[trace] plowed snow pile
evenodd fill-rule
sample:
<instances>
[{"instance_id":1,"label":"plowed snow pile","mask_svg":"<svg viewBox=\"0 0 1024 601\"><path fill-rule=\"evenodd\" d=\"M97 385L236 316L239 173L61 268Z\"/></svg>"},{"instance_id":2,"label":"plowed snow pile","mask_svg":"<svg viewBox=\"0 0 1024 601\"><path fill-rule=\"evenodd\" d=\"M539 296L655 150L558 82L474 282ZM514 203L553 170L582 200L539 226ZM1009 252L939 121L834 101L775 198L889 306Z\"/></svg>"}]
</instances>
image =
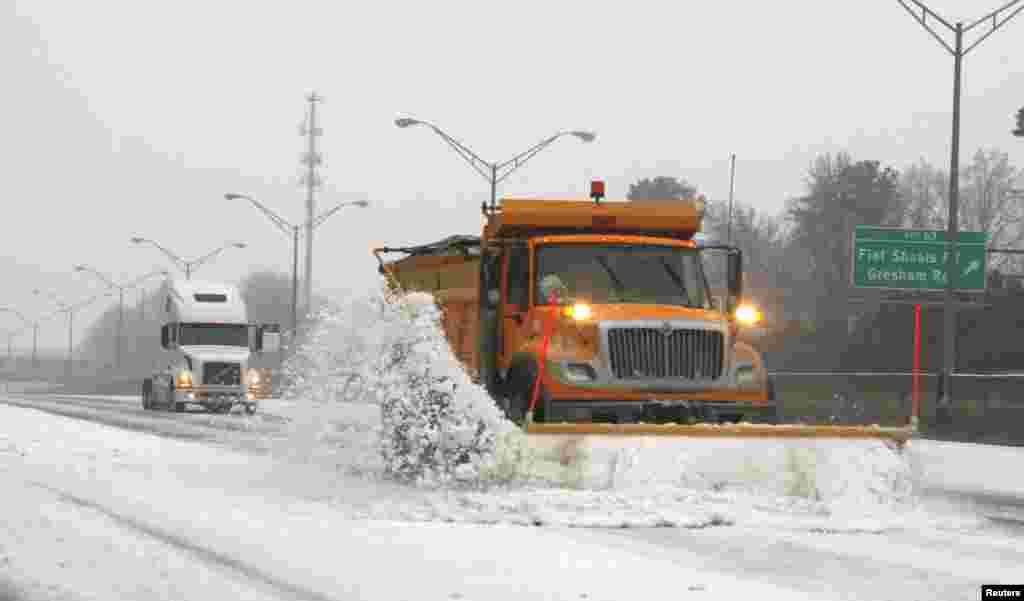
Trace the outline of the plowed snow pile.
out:
<instances>
[{"instance_id":1,"label":"plowed snow pile","mask_svg":"<svg viewBox=\"0 0 1024 601\"><path fill-rule=\"evenodd\" d=\"M655 437L528 438L505 418L482 388L474 384L453 355L441 330L438 310L431 296L419 293L394 298L382 290L322 311L308 341L286 367L293 383L284 397L291 430L278 449L295 459L331 465L346 473L405 482L418 494L379 502L368 514L404 519L602 526L651 525L695 527L751 520L826 530L874 530L905 526L918 511L912 446L900 453L877 441Z\"/></svg>"}]
</instances>

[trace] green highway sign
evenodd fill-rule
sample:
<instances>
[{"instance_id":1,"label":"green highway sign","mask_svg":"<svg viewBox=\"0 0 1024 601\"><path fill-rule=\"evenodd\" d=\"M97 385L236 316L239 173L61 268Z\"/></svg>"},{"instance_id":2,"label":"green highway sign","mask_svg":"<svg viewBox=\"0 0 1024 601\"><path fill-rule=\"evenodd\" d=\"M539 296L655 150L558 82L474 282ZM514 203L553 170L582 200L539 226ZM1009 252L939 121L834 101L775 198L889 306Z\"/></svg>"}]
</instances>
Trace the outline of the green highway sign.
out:
<instances>
[{"instance_id":1,"label":"green highway sign","mask_svg":"<svg viewBox=\"0 0 1024 601\"><path fill-rule=\"evenodd\" d=\"M853 243L852 280L855 287L866 288L917 290L943 290L946 284L946 262L949 244L945 231L904 229L869 226L856 226ZM957 265L959 274L955 283L959 291L984 290L986 282L986 245L989 234L982 232L959 232Z\"/></svg>"}]
</instances>

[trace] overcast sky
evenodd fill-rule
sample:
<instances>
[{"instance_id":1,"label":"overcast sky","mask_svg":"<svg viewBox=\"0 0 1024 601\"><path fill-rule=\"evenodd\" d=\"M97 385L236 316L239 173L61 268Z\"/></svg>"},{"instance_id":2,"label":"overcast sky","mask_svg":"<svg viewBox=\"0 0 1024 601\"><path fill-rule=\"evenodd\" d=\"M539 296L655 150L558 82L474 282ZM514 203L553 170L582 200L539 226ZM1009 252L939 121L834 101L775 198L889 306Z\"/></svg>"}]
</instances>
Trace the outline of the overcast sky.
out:
<instances>
[{"instance_id":1,"label":"overcast sky","mask_svg":"<svg viewBox=\"0 0 1024 601\"><path fill-rule=\"evenodd\" d=\"M223 200L225 191L251 194L293 222L304 219L304 190L297 184L304 141L298 134L310 89L321 93L325 185L318 199L320 210L342 201L368 199L373 209L345 208L315 234L314 279L318 290L367 287L376 276L372 245L429 242L451 234L476 234L489 185L428 129L397 129L395 116L414 116L433 122L489 160L503 161L558 130L581 128L598 132L593 145L562 138L507 180L499 192L511 196L586 196L590 178L605 178L610 199L624 197L630 182L659 174L687 178L711 199L727 198L729 153L737 153L736 199L776 214L788 198L801 193L806 170L817 153L843 150L901 168L922 157L948 169L952 59L895 0L852 2L474 2L302 2L5 0L0 22L4 91L0 148L3 165L0 306L12 306L33 317L53 309L30 293L40 287L70 302L96 294L100 285L70 268L82 261L123 281L167 264L158 250L128 243L131 236L148 236L188 259L200 256L229 240L245 241L250 248L227 251L199 272L202 277L237 281L254 268L290 269L290 241L250 204ZM962 144L965 160L979 145L1000 147L1024 167L1024 139L1011 137L1012 117L1024 103L1024 19L1022 14L971 52L965 59ZM950 20L973 21L1003 1L932 0L929 5ZM64 316L41 328L43 347L67 345ZM75 321L83 327L103 306L98 303ZM0 331L19 325L13 315L0 315ZM15 339L16 347L31 346L31 334Z\"/></svg>"}]
</instances>

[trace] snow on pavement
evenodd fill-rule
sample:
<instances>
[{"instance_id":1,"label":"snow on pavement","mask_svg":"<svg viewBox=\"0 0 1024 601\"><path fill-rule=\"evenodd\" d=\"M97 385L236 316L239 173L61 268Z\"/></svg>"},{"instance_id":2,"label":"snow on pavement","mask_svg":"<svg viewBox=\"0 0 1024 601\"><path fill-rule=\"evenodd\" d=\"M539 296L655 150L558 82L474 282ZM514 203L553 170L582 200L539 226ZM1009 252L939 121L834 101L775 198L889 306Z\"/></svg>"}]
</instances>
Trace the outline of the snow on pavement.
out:
<instances>
[{"instance_id":1,"label":"snow on pavement","mask_svg":"<svg viewBox=\"0 0 1024 601\"><path fill-rule=\"evenodd\" d=\"M0 526L4 570L30 592L51 592L87 599L269 598L464 599L541 598L558 599L678 598L689 587L730 596L750 595L788 599L821 598L711 571L688 568L684 550L667 559L638 556L624 549L583 542L561 529L523 528L508 524L487 525L407 522L369 518L358 505L312 501L288 487L308 481L307 474L294 474L271 458L235 453L197 443L165 439L4 405L0 410L0 474L6 496ZM356 498L371 499L383 493L395 499L395 491L378 491L382 483L348 478Z\"/></svg>"}]
</instances>

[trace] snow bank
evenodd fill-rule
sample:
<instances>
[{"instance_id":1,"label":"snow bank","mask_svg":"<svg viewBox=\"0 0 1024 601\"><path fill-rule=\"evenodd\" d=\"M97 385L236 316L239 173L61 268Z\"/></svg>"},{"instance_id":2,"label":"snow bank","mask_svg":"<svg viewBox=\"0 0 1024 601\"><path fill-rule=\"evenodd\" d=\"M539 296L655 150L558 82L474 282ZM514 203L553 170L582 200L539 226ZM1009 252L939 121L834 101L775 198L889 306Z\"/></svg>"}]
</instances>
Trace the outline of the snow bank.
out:
<instances>
[{"instance_id":1,"label":"snow bank","mask_svg":"<svg viewBox=\"0 0 1024 601\"><path fill-rule=\"evenodd\" d=\"M322 311L308 340L285 369L291 384L284 397L303 405L292 419L293 437L306 442L298 447L309 457L324 455L320 450L323 442L356 447L355 455L349 455L351 471L369 472L379 469L384 475L421 484L439 484L455 480L466 482L480 481L495 459L495 448L500 435L514 429L482 388L474 383L451 351L440 327L440 312L431 295L415 293L393 297L383 287L370 296ZM337 404L347 402L378 404L381 417L375 430L354 427L337 418ZM378 442L376 459L369 439L375 433Z\"/></svg>"},{"instance_id":2,"label":"snow bank","mask_svg":"<svg viewBox=\"0 0 1024 601\"><path fill-rule=\"evenodd\" d=\"M877 441L663 437L624 437L525 435L506 420L482 387L473 384L445 341L433 297L418 293L392 298L384 289L321 313L308 342L287 367L295 384L285 394L291 435L286 438L286 451L292 458L331 463L348 472L374 477L386 475L421 484L459 485L454 494L466 494L467 485L486 497L489 489L502 489L500 507L512 494L537 495L539 490L555 491L567 512L555 511L561 518L537 518L542 522L569 524L606 522L589 509L600 494L612 494L604 500L616 507L623 502L616 494L633 495L634 502L654 490L681 494L691 503L696 497L686 495L727 493L765 498L806 500L821 514L857 516L906 510L914 506L920 473L904 453ZM640 507L645 517L634 523L704 524L721 520L720 505L737 502L735 496L717 500L695 514L669 502L669 516ZM493 503L480 496L459 498L455 504L494 509ZM444 513L421 507L408 511L410 517L438 516ZM472 519L488 520L496 511L481 508ZM514 519L528 523L537 517L528 511ZM374 409L353 414L354 406ZM579 519L563 516L584 513Z\"/></svg>"}]
</instances>

